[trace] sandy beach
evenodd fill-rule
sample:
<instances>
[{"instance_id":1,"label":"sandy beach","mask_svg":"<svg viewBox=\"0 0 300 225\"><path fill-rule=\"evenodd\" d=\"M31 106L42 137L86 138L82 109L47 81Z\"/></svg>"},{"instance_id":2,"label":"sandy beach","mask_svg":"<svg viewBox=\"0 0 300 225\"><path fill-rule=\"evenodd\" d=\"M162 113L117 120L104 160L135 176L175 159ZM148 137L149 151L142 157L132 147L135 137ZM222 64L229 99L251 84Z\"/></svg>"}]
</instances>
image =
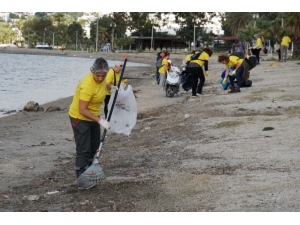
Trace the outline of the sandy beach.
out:
<instances>
[{"instance_id":1,"label":"sandy beach","mask_svg":"<svg viewBox=\"0 0 300 225\"><path fill-rule=\"evenodd\" d=\"M128 61L150 64L150 67L127 67L124 76L128 77L137 97L138 113L138 121L130 136L110 133L105 140L100 162L107 178L90 190L78 191L75 181L74 163L75 155L75 145L68 115L68 108L71 102L72 96L42 105L46 109L52 106L60 107L60 111L28 112L23 111L0 119L0 211L5 212L72 212L88 212L262 212L298 212L300 208L299 188L300 174L300 139L298 133L300 122L299 61L293 61L277 64L272 61L264 61L271 56L262 56L261 64L251 71L250 78L253 82L252 88L241 88L241 93L231 94L221 88L219 81L223 65L217 62L217 54L213 54L209 63L209 75L206 79L204 89L205 95L201 97L191 98L191 93L182 91L178 96L168 99L155 83L155 65L156 53L97 53L10 48L0 49L0 54L31 54L56 55L60 57L83 57L96 58L101 56L105 59L123 61L125 56L129 56ZM182 53L171 54L172 62L179 67L186 54Z\"/></svg>"}]
</instances>

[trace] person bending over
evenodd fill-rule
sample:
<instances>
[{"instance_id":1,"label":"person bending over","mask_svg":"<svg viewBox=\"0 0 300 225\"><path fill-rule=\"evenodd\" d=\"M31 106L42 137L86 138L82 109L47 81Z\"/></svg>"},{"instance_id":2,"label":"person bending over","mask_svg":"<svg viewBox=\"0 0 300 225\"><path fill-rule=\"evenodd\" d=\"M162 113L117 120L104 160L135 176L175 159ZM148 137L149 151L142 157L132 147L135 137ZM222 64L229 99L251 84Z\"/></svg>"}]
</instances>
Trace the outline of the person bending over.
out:
<instances>
[{"instance_id":1,"label":"person bending over","mask_svg":"<svg viewBox=\"0 0 300 225\"><path fill-rule=\"evenodd\" d=\"M208 62L213 52L212 51L210 48L204 48L198 58L199 59L193 60L191 60L189 64L189 68L192 75L192 97L193 97L204 94L202 92L202 90L203 86L205 82L205 76L208 76ZM204 77L203 67L202 69L203 65L205 69L205 75ZM198 83L198 79L200 79L199 85Z\"/></svg>"},{"instance_id":2,"label":"person bending over","mask_svg":"<svg viewBox=\"0 0 300 225\"><path fill-rule=\"evenodd\" d=\"M226 84L227 80L226 80L229 75L230 85L231 84L230 90L231 89L228 93L235 93L240 92L240 88L242 83L242 75L244 71L244 67L242 65L244 59L240 59L239 57L235 56L220 55L218 58L218 62L223 64L226 66L225 70L225 76L223 80L223 84ZM229 73L229 67L231 67L235 69L229 74ZM236 77L237 83L237 87L234 86L234 81Z\"/></svg>"}]
</instances>

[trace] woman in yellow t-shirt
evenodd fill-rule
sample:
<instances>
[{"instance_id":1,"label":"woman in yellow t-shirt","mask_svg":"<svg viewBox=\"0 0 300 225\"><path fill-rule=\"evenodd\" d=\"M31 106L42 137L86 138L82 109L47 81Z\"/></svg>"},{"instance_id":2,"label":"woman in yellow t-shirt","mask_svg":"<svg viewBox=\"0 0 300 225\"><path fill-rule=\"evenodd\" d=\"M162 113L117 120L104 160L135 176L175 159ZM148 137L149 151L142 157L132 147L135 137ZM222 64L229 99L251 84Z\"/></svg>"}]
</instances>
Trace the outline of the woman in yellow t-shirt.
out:
<instances>
[{"instance_id":1,"label":"woman in yellow t-shirt","mask_svg":"<svg viewBox=\"0 0 300 225\"><path fill-rule=\"evenodd\" d=\"M252 48L252 52L256 57L257 61L257 65L261 64L260 63L259 56L261 50L263 46L262 41L259 35L257 34L255 34L254 37L256 39L256 43Z\"/></svg>"},{"instance_id":2,"label":"woman in yellow t-shirt","mask_svg":"<svg viewBox=\"0 0 300 225\"><path fill-rule=\"evenodd\" d=\"M160 74L160 79L159 84L161 88L161 90L164 90L165 83L167 75L168 67L168 60L170 56L170 53L166 52L168 53L165 53L165 57L163 58L161 66L158 71Z\"/></svg>"},{"instance_id":3,"label":"woman in yellow t-shirt","mask_svg":"<svg viewBox=\"0 0 300 225\"><path fill-rule=\"evenodd\" d=\"M225 65L226 69L225 75L224 78L223 83L227 82L226 80L229 74L230 85L231 83L231 90L227 93L233 93L240 92L240 88L242 83L242 75L244 71L244 66L243 68L242 64L244 60L245 59L234 56L220 55L218 58L218 62L219 62ZM230 75L228 71L229 67L234 68L234 69ZM234 86L234 81L236 77L237 83L237 87Z\"/></svg>"},{"instance_id":4,"label":"woman in yellow t-shirt","mask_svg":"<svg viewBox=\"0 0 300 225\"><path fill-rule=\"evenodd\" d=\"M74 135L76 146L76 150L75 171L78 178L92 163L94 156L100 144L100 134L101 132L99 124L103 126L106 129L110 129L110 122L99 117L99 112L106 95L106 84L105 80L108 69L108 65L106 60L102 58L97 58L94 63L89 72L79 83L77 87L71 104L69 110L69 115Z\"/></svg>"}]
</instances>

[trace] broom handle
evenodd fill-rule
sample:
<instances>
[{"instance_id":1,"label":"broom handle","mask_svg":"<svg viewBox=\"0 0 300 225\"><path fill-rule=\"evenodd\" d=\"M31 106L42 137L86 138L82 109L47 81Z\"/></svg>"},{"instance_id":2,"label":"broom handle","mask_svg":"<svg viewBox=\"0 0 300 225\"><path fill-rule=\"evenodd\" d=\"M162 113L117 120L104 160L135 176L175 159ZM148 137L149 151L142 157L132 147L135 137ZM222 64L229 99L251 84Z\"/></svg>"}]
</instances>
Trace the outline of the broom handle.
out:
<instances>
[{"instance_id":1,"label":"broom handle","mask_svg":"<svg viewBox=\"0 0 300 225\"><path fill-rule=\"evenodd\" d=\"M107 121L109 122L113 111L116 100L118 94L118 90L120 86L121 82L125 69L128 58L128 56L125 56L124 62L122 66L122 69L119 82L118 83L118 89L117 89L115 94L114 97L112 105L110 110L109 113ZM95 157L96 158L98 158L100 153L101 148L105 138L107 130L105 128L101 139L99 148Z\"/></svg>"}]
</instances>

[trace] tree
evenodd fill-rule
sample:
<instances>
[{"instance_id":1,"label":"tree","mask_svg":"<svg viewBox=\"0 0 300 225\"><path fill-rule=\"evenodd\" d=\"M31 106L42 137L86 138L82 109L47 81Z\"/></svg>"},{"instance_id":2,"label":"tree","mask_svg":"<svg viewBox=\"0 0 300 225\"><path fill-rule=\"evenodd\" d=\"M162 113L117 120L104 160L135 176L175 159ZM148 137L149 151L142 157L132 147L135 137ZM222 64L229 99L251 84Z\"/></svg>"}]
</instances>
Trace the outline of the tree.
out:
<instances>
[{"instance_id":1,"label":"tree","mask_svg":"<svg viewBox=\"0 0 300 225\"><path fill-rule=\"evenodd\" d=\"M241 29L245 29L250 22L252 21L252 13L246 12L231 12L229 13L225 13L225 16L226 20L224 20L224 27L230 31L231 33L231 35L236 36L239 30Z\"/></svg>"},{"instance_id":2,"label":"tree","mask_svg":"<svg viewBox=\"0 0 300 225\"><path fill-rule=\"evenodd\" d=\"M83 38L84 30L83 31L81 24L77 22L73 22L72 24L68 26L67 33L70 40L74 43L76 43L76 38L77 36L77 41L82 39Z\"/></svg>"},{"instance_id":3,"label":"tree","mask_svg":"<svg viewBox=\"0 0 300 225\"><path fill-rule=\"evenodd\" d=\"M9 13L9 18L12 19L19 19L20 18L19 15L13 13Z\"/></svg>"},{"instance_id":4,"label":"tree","mask_svg":"<svg viewBox=\"0 0 300 225\"><path fill-rule=\"evenodd\" d=\"M37 12L36 11L35 16L40 18L45 17L47 17L47 13L45 12Z\"/></svg>"},{"instance_id":5,"label":"tree","mask_svg":"<svg viewBox=\"0 0 300 225\"><path fill-rule=\"evenodd\" d=\"M55 24L56 25L57 25L65 21L65 14L58 12L59 13L55 13L53 16L53 21Z\"/></svg>"},{"instance_id":6,"label":"tree","mask_svg":"<svg viewBox=\"0 0 300 225\"><path fill-rule=\"evenodd\" d=\"M204 33L203 32L203 27L202 29L203 25L209 21L211 17L215 16L215 13L207 12L174 12L175 18L175 22L179 24L180 28L177 32L176 32L178 36L184 37L189 43L190 47L190 43L194 36L194 26L200 28L200 32Z\"/></svg>"},{"instance_id":7,"label":"tree","mask_svg":"<svg viewBox=\"0 0 300 225\"><path fill-rule=\"evenodd\" d=\"M293 57L297 57L300 56L300 13L298 12L287 12L279 15L280 18L282 16L284 23L284 27L288 28L284 34L285 35L290 35L294 45L293 52Z\"/></svg>"}]
</instances>

